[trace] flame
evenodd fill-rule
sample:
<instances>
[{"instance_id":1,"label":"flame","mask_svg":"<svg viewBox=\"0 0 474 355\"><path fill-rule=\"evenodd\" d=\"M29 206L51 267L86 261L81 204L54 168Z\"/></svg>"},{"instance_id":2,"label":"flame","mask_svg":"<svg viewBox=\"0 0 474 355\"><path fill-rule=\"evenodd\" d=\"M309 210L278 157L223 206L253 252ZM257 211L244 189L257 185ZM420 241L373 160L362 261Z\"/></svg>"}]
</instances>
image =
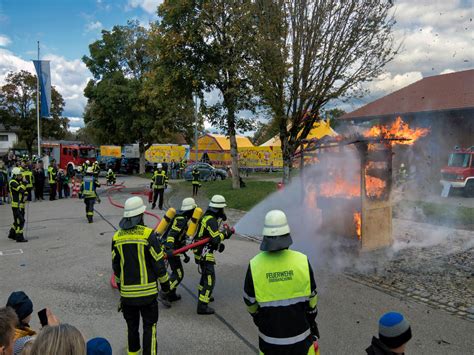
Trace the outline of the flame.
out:
<instances>
[{"instance_id":1,"label":"flame","mask_svg":"<svg viewBox=\"0 0 474 355\"><path fill-rule=\"evenodd\" d=\"M418 139L425 136L429 133L429 129L425 128L419 128L411 129L408 124L403 121L401 117L397 117L396 121L390 126L383 126L381 125L372 127L369 131L364 134L365 137L378 137L388 139L406 139L408 140L394 141L389 143L393 145L396 144L411 145Z\"/></svg>"},{"instance_id":2,"label":"flame","mask_svg":"<svg viewBox=\"0 0 474 355\"><path fill-rule=\"evenodd\" d=\"M368 197L375 198L380 198L384 192L386 186L386 182L378 178L368 175L365 176L365 181L366 193Z\"/></svg>"},{"instance_id":3,"label":"flame","mask_svg":"<svg viewBox=\"0 0 474 355\"><path fill-rule=\"evenodd\" d=\"M332 181L321 183L320 188L320 196L330 197L351 198L360 196L360 184L359 179L354 179L354 181L350 182L338 175L334 177Z\"/></svg>"},{"instance_id":4,"label":"flame","mask_svg":"<svg viewBox=\"0 0 474 355\"><path fill-rule=\"evenodd\" d=\"M361 213L359 212L355 212L353 216L354 222L356 227L356 231L358 240L361 240Z\"/></svg>"}]
</instances>

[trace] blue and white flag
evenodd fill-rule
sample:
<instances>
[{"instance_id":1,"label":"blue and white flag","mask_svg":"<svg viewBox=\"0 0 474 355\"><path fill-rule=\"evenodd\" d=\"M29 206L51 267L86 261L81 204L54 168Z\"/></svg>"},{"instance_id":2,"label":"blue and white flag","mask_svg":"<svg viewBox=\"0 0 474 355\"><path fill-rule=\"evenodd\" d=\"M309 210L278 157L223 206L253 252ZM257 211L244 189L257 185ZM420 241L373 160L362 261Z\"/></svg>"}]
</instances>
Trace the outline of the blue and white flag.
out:
<instances>
[{"instance_id":1,"label":"blue and white flag","mask_svg":"<svg viewBox=\"0 0 474 355\"><path fill-rule=\"evenodd\" d=\"M39 79L39 83L41 96L41 117L49 117L50 113L51 103L51 84L50 65L50 61L40 60L33 60L37 75Z\"/></svg>"}]
</instances>

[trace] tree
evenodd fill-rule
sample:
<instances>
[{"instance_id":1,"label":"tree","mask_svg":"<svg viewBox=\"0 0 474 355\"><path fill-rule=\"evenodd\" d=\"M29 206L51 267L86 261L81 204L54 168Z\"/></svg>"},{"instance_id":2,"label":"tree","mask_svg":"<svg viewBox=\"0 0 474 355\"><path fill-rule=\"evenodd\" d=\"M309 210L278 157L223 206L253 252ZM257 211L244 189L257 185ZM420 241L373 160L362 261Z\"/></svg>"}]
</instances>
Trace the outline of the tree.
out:
<instances>
[{"instance_id":1,"label":"tree","mask_svg":"<svg viewBox=\"0 0 474 355\"><path fill-rule=\"evenodd\" d=\"M283 182L289 182L292 158L302 139L305 139L327 103L334 99L362 94L361 84L372 79L380 74L385 64L391 60L396 53L391 33L394 21L388 14L392 4L390 0L255 0L254 16L257 29L254 41L254 56L255 62L254 83L263 104L270 108L278 125L284 163Z\"/></svg>"},{"instance_id":2,"label":"tree","mask_svg":"<svg viewBox=\"0 0 474 355\"><path fill-rule=\"evenodd\" d=\"M6 76L6 84L1 87L0 96L0 110L2 119L2 123L8 127L18 127L19 131L19 141L23 143L31 156L33 153L33 148L37 138L36 94L37 90L36 76L23 70L19 72L11 72ZM40 130L41 136L47 138L62 139L66 135L68 124L68 119L61 116L64 108L64 100L53 85L51 95L51 99L50 118L41 118L40 122L41 126Z\"/></svg>"},{"instance_id":3,"label":"tree","mask_svg":"<svg viewBox=\"0 0 474 355\"><path fill-rule=\"evenodd\" d=\"M125 26L114 26L111 31L102 30L102 38L89 46L90 56L83 56L84 62L93 74L93 79L89 81L84 93L88 99L84 119L87 127L91 127L96 137L101 143L122 145L128 143L138 143L140 154L140 172L145 172L145 151L154 143L163 143L182 129L187 132L189 125L185 122L189 114L189 107L177 101L175 97L165 95L163 73L159 71L159 58L154 56L151 45L150 32L136 22L130 22Z\"/></svg>"},{"instance_id":4,"label":"tree","mask_svg":"<svg viewBox=\"0 0 474 355\"><path fill-rule=\"evenodd\" d=\"M160 24L160 33L163 38L161 55L168 64L176 69L169 69L181 78L187 78L191 90L201 96L201 90L210 91L217 90L221 96L222 102L210 105L204 102L203 107L203 113L212 124L224 129L230 140L232 163L233 188L240 188L239 178L236 133L238 129L244 130L249 128L249 120L237 116L240 110L252 110L254 106L254 97L249 75L252 25L251 2L244 0L188 0L176 2L164 2L160 7L158 13L162 20Z\"/></svg>"},{"instance_id":5,"label":"tree","mask_svg":"<svg viewBox=\"0 0 474 355\"><path fill-rule=\"evenodd\" d=\"M260 145L264 143L278 134L278 126L276 121L274 120L270 120L270 121L265 123L263 122L258 122L256 125L256 130L254 135L252 139L252 142L256 145Z\"/></svg>"}]
</instances>

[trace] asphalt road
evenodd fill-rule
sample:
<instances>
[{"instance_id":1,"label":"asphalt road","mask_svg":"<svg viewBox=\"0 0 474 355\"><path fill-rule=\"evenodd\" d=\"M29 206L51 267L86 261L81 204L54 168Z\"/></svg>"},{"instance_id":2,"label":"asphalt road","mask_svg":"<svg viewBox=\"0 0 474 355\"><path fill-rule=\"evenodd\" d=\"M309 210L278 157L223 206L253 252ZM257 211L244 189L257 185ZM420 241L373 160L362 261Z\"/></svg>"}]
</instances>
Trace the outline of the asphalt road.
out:
<instances>
[{"instance_id":1,"label":"asphalt road","mask_svg":"<svg viewBox=\"0 0 474 355\"><path fill-rule=\"evenodd\" d=\"M0 301L5 303L11 291L24 290L33 300L35 311L48 307L64 322L75 325L87 339L97 336L108 338L116 354L126 354L126 326L121 314L116 311L120 295L108 285L111 272L110 242L121 215L121 210L114 207L103 196L102 203L96 206L95 224L89 225L86 220L83 201L75 199L30 203L26 233L31 242L20 244L7 240L7 235L12 218L10 206L0 206ZM351 280L342 274L334 274L328 270L315 270L320 297L318 321L322 338L320 344L323 354L363 354L377 328L377 319L384 311L395 310L403 312L411 323L414 336L407 349L407 354L472 354L474 347L474 323L405 299L399 299ZM214 306L217 311L215 316L197 316L196 311L196 295L199 276L195 264L191 262L185 266L185 279L179 291L183 298L170 309L161 308L158 328L159 350L161 354L255 354L258 344L256 330L241 298L244 275L250 258L259 252L257 243L236 237L226 242L226 252L217 255L217 280ZM146 179L129 178L124 180L128 187L146 186ZM122 201L131 195L127 192L114 198ZM33 317L32 326L37 329L39 325L37 318ZM157 221L147 216L147 224L154 225Z\"/></svg>"}]
</instances>

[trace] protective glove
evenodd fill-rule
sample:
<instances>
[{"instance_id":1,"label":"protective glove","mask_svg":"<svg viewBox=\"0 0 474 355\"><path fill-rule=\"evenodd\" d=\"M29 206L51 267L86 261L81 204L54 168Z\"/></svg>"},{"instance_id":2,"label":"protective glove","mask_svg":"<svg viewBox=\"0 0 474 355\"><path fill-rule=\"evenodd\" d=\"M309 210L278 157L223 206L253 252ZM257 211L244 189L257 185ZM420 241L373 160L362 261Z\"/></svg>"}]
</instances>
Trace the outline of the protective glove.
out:
<instances>
[{"instance_id":1,"label":"protective glove","mask_svg":"<svg viewBox=\"0 0 474 355\"><path fill-rule=\"evenodd\" d=\"M219 253L222 253L225 249L225 245L222 243L221 243L218 248Z\"/></svg>"},{"instance_id":2,"label":"protective glove","mask_svg":"<svg viewBox=\"0 0 474 355\"><path fill-rule=\"evenodd\" d=\"M185 253L183 254L184 256L183 262L185 263L188 263L190 261L190 257Z\"/></svg>"},{"instance_id":3,"label":"protective glove","mask_svg":"<svg viewBox=\"0 0 474 355\"><path fill-rule=\"evenodd\" d=\"M228 239L235 233L235 229L233 228L232 228L226 224L224 224L224 238L227 239Z\"/></svg>"},{"instance_id":4,"label":"protective glove","mask_svg":"<svg viewBox=\"0 0 474 355\"><path fill-rule=\"evenodd\" d=\"M221 217L222 221L224 221L224 223L227 219L227 217L225 213L223 211Z\"/></svg>"}]
</instances>

